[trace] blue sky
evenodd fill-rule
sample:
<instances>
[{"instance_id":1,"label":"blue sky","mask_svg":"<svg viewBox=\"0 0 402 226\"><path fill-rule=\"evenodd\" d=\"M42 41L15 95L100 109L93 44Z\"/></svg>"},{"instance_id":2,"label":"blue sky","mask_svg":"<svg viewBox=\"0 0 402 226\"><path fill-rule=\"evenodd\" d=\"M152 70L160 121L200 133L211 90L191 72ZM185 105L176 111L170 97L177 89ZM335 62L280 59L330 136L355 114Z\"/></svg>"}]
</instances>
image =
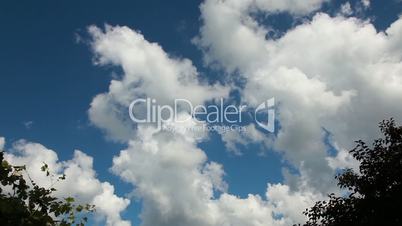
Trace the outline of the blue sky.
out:
<instances>
[{"instance_id":1,"label":"blue sky","mask_svg":"<svg viewBox=\"0 0 402 226\"><path fill-rule=\"evenodd\" d=\"M13 143L21 139L39 143L57 152L60 160L71 159L76 148L94 158L94 168L100 181L108 181L115 186L117 196L123 197L131 193L134 185L122 180L120 176L110 171L113 157L119 155L120 150L127 148L127 143L111 140L88 116L90 104L95 96L108 91L109 84L116 74L120 76L125 73L118 65L94 65L95 56L91 46L95 41L87 29L91 24L103 29L104 24L126 26L142 34L147 41L158 43L171 58L189 58L199 72L200 79L205 79L211 82L220 81L224 86L231 84L227 78L249 73L249 68L241 69L241 62L234 73L218 56L210 56L221 64L219 68L204 63L205 56L212 53L205 53L205 47L192 41L195 36L205 37L200 29L205 22L199 8L202 1L189 0L185 1L153 1L3 1L0 5L0 58L1 66L0 79L0 136L6 137L6 149L11 147ZM227 192L241 198L247 198L248 194L257 194L265 197L267 183L284 183L284 168L300 170L294 159L286 157L286 151L276 151L278 146L265 146L261 141L237 145L243 154L237 155L228 151L219 134L211 134L209 139L196 145L208 155L208 160L222 164L226 173L223 178L229 186ZM316 11L327 13L332 18L339 14L341 5L350 2L353 12L345 17L356 17L374 25L378 32L386 30L398 17L402 10L402 3L394 0L372 0L368 8L363 10L363 2L357 1L328 1L313 11L303 15L294 15L290 12L270 13L263 12L255 17L261 27L270 27L279 39L294 28L312 19ZM131 221L133 225L140 225L139 215L142 205L136 197L132 199L131 205L122 213L123 218ZM331 124L323 123L322 127L332 133ZM375 117L381 118L389 115L378 112ZM337 83L326 82L328 87L335 87ZM400 110L389 107L392 114ZM300 69L308 75L308 69ZM279 107L278 112L285 113ZM262 155L260 149L266 149ZM395 48L402 48L400 43ZM281 103L288 99L281 99Z\"/></svg>"}]
</instances>

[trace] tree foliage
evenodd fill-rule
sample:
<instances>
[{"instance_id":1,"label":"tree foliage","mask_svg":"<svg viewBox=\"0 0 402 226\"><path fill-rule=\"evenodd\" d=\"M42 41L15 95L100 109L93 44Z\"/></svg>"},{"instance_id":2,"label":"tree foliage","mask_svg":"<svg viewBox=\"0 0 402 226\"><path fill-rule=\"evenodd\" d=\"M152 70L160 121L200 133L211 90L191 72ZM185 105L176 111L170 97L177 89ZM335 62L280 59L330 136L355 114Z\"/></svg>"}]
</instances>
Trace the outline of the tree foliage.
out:
<instances>
[{"instance_id":1,"label":"tree foliage","mask_svg":"<svg viewBox=\"0 0 402 226\"><path fill-rule=\"evenodd\" d=\"M355 172L351 169L347 169L336 176L340 188L345 189L349 191L348 195L338 197L337 195L331 194L328 201L319 201L311 208L306 210L304 214L308 217L308 221L303 225L308 226L316 226L320 225L325 226L370 225L402 225L402 210L401 206L402 200L402 126L396 126L394 120L393 119L381 122L380 127L383 137L376 140L370 148L364 141L357 141L357 145L354 149L350 151L354 158L360 162L359 172Z\"/></svg>"},{"instance_id":2,"label":"tree foliage","mask_svg":"<svg viewBox=\"0 0 402 226\"><path fill-rule=\"evenodd\" d=\"M0 160L1 164L0 171L0 224L6 226L10 225L15 226L59 226L84 225L87 221L87 214L94 211L94 206L87 204L83 205L75 204L74 198L70 197L62 199L56 198L53 194L56 190L53 186L49 188L41 187L30 178L25 166L11 166L4 158L4 153L0 151ZM41 169L48 177L56 177L50 173L47 163L45 162ZM57 177L57 181L65 179L65 175ZM23 177L27 174L28 181Z\"/></svg>"}]
</instances>

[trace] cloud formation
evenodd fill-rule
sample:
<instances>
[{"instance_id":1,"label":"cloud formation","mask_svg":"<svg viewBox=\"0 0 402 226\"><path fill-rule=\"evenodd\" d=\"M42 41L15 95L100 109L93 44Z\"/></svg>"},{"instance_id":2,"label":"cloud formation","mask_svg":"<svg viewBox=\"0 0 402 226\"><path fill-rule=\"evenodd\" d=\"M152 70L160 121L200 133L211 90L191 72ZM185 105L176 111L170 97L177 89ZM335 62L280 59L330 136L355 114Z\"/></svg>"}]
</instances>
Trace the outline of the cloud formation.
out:
<instances>
[{"instance_id":1,"label":"cloud formation","mask_svg":"<svg viewBox=\"0 0 402 226\"><path fill-rule=\"evenodd\" d=\"M220 134L223 141L227 150L228 151L236 155L242 155L242 152L240 148L246 146L250 144L261 144L261 154L267 151L265 149L269 148L272 144L273 140L273 136L268 136L257 130L254 124L250 124L246 126L244 131L230 130L226 132Z\"/></svg>"},{"instance_id":2,"label":"cloud formation","mask_svg":"<svg viewBox=\"0 0 402 226\"><path fill-rule=\"evenodd\" d=\"M168 105L172 105L175 99L185 98L190 101L195 105L200 104L207 100L223 97L227 96L229 89L219 85L209 85L201 81L197 70L189 59L174 58L170 56L156 43L152 43L145 40L142 34L127 27L114 26L106 26L104 31L97 27L93 26L88 28L89 33L92 37L92 48L95 55L95 63L98 65L112 65L121 67L123 71L121 78L117 78L111 81L108 92L97 95L93 100L89 112L89 117L93 124L106 131L108 136L113 139L125 142L132 138L135 133L135 128L133 128L133 124L127 116L128 107L131 102L138 98L150 97L156 99L159 104Z\"/></svg>"},{"instance_id":3,"label":"cloud formation","mask_svg":"<svg viewBox=\"0 0 402 226\"><path fill-rule=\"evenodd\" d=\"M168 131L159 131L152 127L139 125L137 138L130 141L129 146L113 159L113 172L120 176L126 181L132 183L135 187L134 195L142 200L143 208L141 216L143 226L167 226L171 225L184 226L191 225L198 226L251 226L274 225L286 225L305 220L302 211L320 197L319 195L313 195L310 191L291 192L288 186L280 184L268 185L266 198L251 194L246 198L240 198L226 192L228 186L223 178L224 174L223 166L215 162L208 161L205 152L197 147L197 139L193 139L189 133L172 133ZM281 215L286 215L282 218L275 218Z\"/></svg>"},{"instance_id":4,"label":"cloud formation","mask_svg":"<svg viewBox=\"0 0 402 226\"><path fill-rule=\"evenodd\" d=\"M255 106L263 101L274 97L279 104L278 113L280 128L274 140L266 137L250 125L251 132L244 135L233 133L223 134L222 138L228 148L237 153L237 144L262 143L268 148L282 153L284 158L299 171L297 176L284 167L283 173L286 179L284 183L268 184L265 197L253 193L244 199L227 193L228 184L224 180L224 165L209 161L204 151L197 146L200 136L185 130L180 132L160 131L148 125L132 125L128 118L127 109L131 100L140 97L153 97L163 104L169 104L175 98L186 98L197 104L216 98L228 96L229 87L204 83L190 60L174 58L168 55L159 44L148 42L139 32L126 27L89 28L96 63L100 65L114 65L122 68L124 74L111 81L108 91L95 97L89 111L91 121L106 132L113 139L123 141L129 145L113 159L112 171L135 187L134 195L143 202L141 217L143 226L187 225L214 226L229 226L286 225L303 222L304 218L301 212L329 192L337 192L333 177L335 170L341 167L355 167L356 163L346 151L353 146L353 140L360 139L370 140L377 137L377 122L392 116L401 121L402 106L395 104L402 102L402 65L401 61L402 19L398 19L385 32L379 32L369 22L343 16L332 17L324 13L316 13L314 17L291 29L277 39L268 39L268 28L261 24L253 17L255 12L267 14L285 11L298 16L316 11L324 1L310 1L302 5L295 1L207 0L200 6L203 25L195 42L203 52L206 65L213 67L218 66L226 72L229 84L231 75L239 74L247 81L244 89L240 88L242 101ZM191 121L184 125L168 122L169 126L187 128L197 124ZM337 156L331 156L326 152L331 148L337 151ZM207 139L208 134L201 134L201 138Z\"/></svg>"},{"instance_id":5,"label":"cloud formation","mask_svg":"<svg viewBox=\"0 0 402 226\"><path fill-rule=\"evenodd\" d=\"M252 10L268 11L253 1L243 1L240 8L237 0L225 1L207 0L201 6L203 25L196 43L204 52L207 65L218 65L229 73L237 71L248 81L242 92L243 102L256 104L273 97L279 102L278 116L281 129L272 145L273 149L283 152L286 158L298 168L312 188L325 192L331 190L333 169L328 165L325 138L329 134L340 149L349 149L353 147L353 141L359 139L369 140L378 136L377 123L386 118L393 117L401 121L402 107L396 104L402 101L402 75L401 51L402 19L398 19L384 32L378 32L370 22L340 16L332 17L323 13L318 13L311 19L293 28L276 40L267 39L267 28L253 17Z\"/></svg>"},{"instance_id":6,"label":"cloud formation","mask_svg":"<svg viewBox=\"0 0 402 226\"><path fill-rule=\"evenodd\" d=\"M240 198L226 192L228 187L223 177L225 173L221 164L209 161L204 151L197 147L198 141L207 139L208 133L194 133L189 130L199 125L194 119L182 123L173 121L167 122L163 125L175 128L174 132L167 130L160 131L152 126L144 124L136 125L135 131L125 141L129 146L113 159L112 171L125 181L134 185L135 189L133 193L142 202L142 211L140 217L144 226L184 225L219 226L226 225L237 226L281 225L291 223L297 223L299 219L305 219L299 210L305 208L311 203L319 196L311 196L308 191L300 191L295 193L286 185L279 184L267 186L267 193L280 194L284 197L298 197L302 200L289 209L290 216L276 217L284 215L280 211L290 204L266 197L251 194L246 198ZM118 128L112 124L112 128L108 128L111 121L103 116L111 117L112 121L122 123L127 114L122 113L132 99L141 96L160 98L162 103L168 104L171 99L184 97L197 104L213 98L227 96L228 88L215 85L207 85L199 82L196 71L191 64L169 58L159 45L147 42L141 34L126 27L107 27L104 32L92 26L89 30L93 37L93 49L97 55L96 60L101 64L111 63L123 68L124 73L121 79L112 81L108 93L98 95L92 103L90 111L91 118L95 125L110 132ZM104 109L114 109L119 115L104 114ZM179 117L189 117L184 110ZM98 122L93 116L103 115ZM188 76L183 84L181 77ZM123 110L113 107L119 104ZM105 98L109 101L100 100L98 105L99 98ZM165 87L166 83L173 85ZM127 133L124 129L119 132Z\"/></svg>"},{"instance_id":7,"label":"cloud formation","mask_svg":"<svg viewBox=\"0 0 402 226\"><path fill-rule=\"evenodd\" d=\"M71 196L76 198L79 203L88 203L96 205L95 217L100 220L105 219L108 226L127 226L131 225L128 221L122 220L120 215L126 208L129 204L130 200L118 196L114 194L114 186L107 182L102 182L96 177L96 173L93 169L93 158L78 150L74 150L74 156L71 160L65 161L60 161L55 151L49 149L38 143L34 143L23 140L21 140L13 144L12 148L5 153L5 159L13 165L25 165L30 176L37 184L43 187L50 187L54 182L54 187L58 190L54 193L58 197L63 198ZM48 164L50 170L56 175L66 174L66 180L57 182L51 180L40 170L43 163Z\"/></svg>"}]
</instances>

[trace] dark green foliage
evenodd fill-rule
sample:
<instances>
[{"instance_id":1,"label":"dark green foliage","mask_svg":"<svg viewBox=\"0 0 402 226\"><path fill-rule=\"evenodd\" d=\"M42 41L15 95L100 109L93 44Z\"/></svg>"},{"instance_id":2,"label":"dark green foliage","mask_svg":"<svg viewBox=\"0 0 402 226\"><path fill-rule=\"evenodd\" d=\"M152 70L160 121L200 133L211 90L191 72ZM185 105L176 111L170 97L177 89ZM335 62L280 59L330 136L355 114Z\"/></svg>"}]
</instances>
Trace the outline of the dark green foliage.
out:
<instances>
[{"instance_id":1,"label":"dark green foliage","mask_svg":"<svg viewBox=\"0 0 402 226\"><path fill-rule=\"evenodd\" d=\"M4 159L3 152L0 152L0 160L1 164L0 171L0 225L9 226L51 226L58 225L62 226L79 225L84 225L87 220L86 214L94 211L94 206L89 204L83 205L78 205L74 203L74 199L70 197L63 199L56 198L52 194L56 189L52 187L47 189L39 186L30 178L26 170L25 166L12 166ZM49 171L48 166L45 162L41 169L48 177L54 177ZM24 177L24 174L28 175L29 185ZM57 177L57 180L64 180L65 176ZM6 186L10 192L6 192Z\"/></svg>"},{"instance_id":2,"label":"dark green foliage","mask_svg":"<svg viewBox=\"0 0 402 226\"><path fill-rule=\"evenodd\" d=\"M380 129L385 137L375 140L372 147L368 147L364 141L357 141L357 145L354 149L350 151L354 158L360 162L359 174L350 169L346 169L340 174L336 176L339 187L351 191L348 196L337 197L333 194L329 195L329 201L319 201L311 208L303 213L310 219L303 225L308 226L315 226L320 225L324 226L373 225L385 226L402 225L402 210L401 206L402 200L402 127L396 126L393 119L380 123Z\"/></svg>"}]
</instances>

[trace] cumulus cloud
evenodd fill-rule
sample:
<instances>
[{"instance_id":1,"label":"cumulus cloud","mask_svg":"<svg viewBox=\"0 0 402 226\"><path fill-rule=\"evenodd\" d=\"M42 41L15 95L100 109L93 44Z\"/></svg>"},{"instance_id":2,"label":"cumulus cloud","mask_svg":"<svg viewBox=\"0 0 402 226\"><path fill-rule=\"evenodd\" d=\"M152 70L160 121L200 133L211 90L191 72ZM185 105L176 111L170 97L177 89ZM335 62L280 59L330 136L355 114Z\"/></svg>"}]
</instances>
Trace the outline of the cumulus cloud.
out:
<instances>
[{"instance_id":1,"label":"cumulus cloud","mask_svg":"<svg viewBox=\"0 0 402 226\"><path fill-rule=\"evenodd\" d=\"M300 174L294 175L284 168L285 184L268 184L265 196L251 194L243 199L227 192L229 186L224 179L225 172L221 164L209 161L204 151L197 146L199 140L207 139L208 134L188 132L198 124L191 120L179 125L175 122L167 122L162 126L173 128L175 132L168 130L160 130L148 125L129 125L127 109L131 100L140 97L153 97L163 104L170 104L174 98L186 98L197 104L219 97L227 96L229 89L218 85L208 85L202 82L196 69L188 59L175 58L168 55L159 44L149 42L138 32L126 27L106 27L104 31L96 27L89 27L96 64L102 65L109 64L123 68L123 77L112 80L108 92L95 96L89 111L90 119L94 124L108 133L109 137L126 142L129 146L113 159L112 171L135 187L134 194L143 203L141 217L143 226L183 225L228 226L286 225L303 222L304 218L301 212L327 193L335 190L333 175L336 168L355 165L345 150L351 148L355 139L371 139L377 136L376 125L380 120L392 116L399 120L402 112L402 107L393 103L401 103L402 91L400 42L402 35L401 20L396 21L384 32L377 32L371 23L354 18L334 17L319 12L310 20L296 26L276 40L266 39L268 30L251 15L255 12L269 13L285 11L295 14L311 13L319 8L323 1L309 1L304 6L294 1L267 1L207 0L200 6L203 24L195 41L203 52L206 64L221 67L227 74L238 73L246 79L247 83L241 91L242 100L254 106L274 96L279 104L278 113L280 128L274 139L268 138L251 126L248 134L230 133L222 134L222 139L228 148L238 154L237 145L259 142L267 147L283 153L284 158L298 170ZM337 148L338 154L332 157L327 154L328 145L325 140L328 133L332 135L331 145ZM181 116L186 117L186 111Z\"/></svg>"},{"instance_id":2,"label":"cumulus cloud","mask_svg":"<svg viewBox=\"0 0 402 226\"><path fill-rule=\"evenodd\" d=\"M334 17L318 12L312 19L293 28L276 40L266 39L267 29L252 17L249 8L256 7L262 11L266 9L251 2L244 2L238 8L238 1L226 1L206 0L201 7L203 25L196 43L204 51L206 63L218 65L229 73L237 71L248 81L242 93L243 101L256 104L273 97L279 102L278 117L281 129L273 143L273 148L284 153L285 158L306 175L305 179L312 186L323 192L331 191L333 169L328 165L325 138L325 130L329 131L333 136L340 149L348 150L353 147L353 141L359 139L370 140L378 136L377 123L382 120L391 117L401 120L402 106L394 104L402 101L402 71L400 38L402 33L401 19L396 20L385 32L378 32L371 23L354 18Z\"/></svg>"},{"instance_id":3,"label":"cumulus cloud","mask_svg":"<svg viewBox=\"0 0 402 226\"><path fill-rule=\"evenodd\" d=\"M143 226L166 226L170 225L185 226L189 225L200 226L251 226L274 225L286 225L290 223L296 223L305 219L300 210L305 209L319 197L308 193L294 193L290 191L288 186L280 184L267 186L267 197L251 194L246 198L240 198L226 192L228 187L223 178L224 174L223 166L215 162L208 161L206 153L197 147L197 139L191 139L192 133L173 133L169 131L160 131L152 127L139 125L136 139L130 141L129 146L113 159L113 172L120 176L126 181L132 183L135 187L134 195L142 200L143 208L140 218ZM280 194L277 198L270 196ZM292 198L296 202L291 202Z\"/></svg>"},{"instance_id":4,"label":"cumulus cloud","mask_svg":"<svg viewBox=\"0 0 402 226\"><path fill-rule=\"evenodd\" d=\"M13 147L5 153L5 159L14 165L25 165L30 176L33 180L41 186L46 187L54 186L57 190L54 194L61 198L71 196L75 197L78 202L96 204L96 209L95 216L101 219L106 219L106 225L111 226L130 226L130 222L121 219L120 215L126 208L130 202L129 200L118 196L114 194L114 188L109 182L102 182L96 177L96 173L93 169L93 158L78 150L74 150L74 156L71 160L65 161L60 161L56 152L38 143L34 143L23 140L21 140L13 144ZM66 180L57 182L50 179L40 170L43 163L46 163L55 175L66 174Z\"/></svg>"},{"instance_id":5,"label":"cumulus cloud","mask_svg":"<svg viewBox=\"0 0 402 226\"><path fill-rule=\"evenodd\" d=\"M337 149L339 150L336 156L328 157L325 159L327 160L330 167L335 170L338 169L345 169L349 168L354 170L355 172L359 172L359 163L347 150L343 149L341 149L338 147Z\"/></svg>"},{"instance_id":6,"label":"cumulus cloud","mask_svg":"<svg viewBox=\"0 0 402 226\"><path fill-rule=\"evenodd\" d=\"M268 187L266 195L269 199L269 203L273 206L275 213L279 213L286 217L284 219L285 225L291 225L297 222L304 222L306 217L301 214L307 207L312 207L317 200L322 200L325 198L319 193L314 193L313 191L301 189L299 191L293 192L290 190L289 186L281 184L268 184Z\"/></svg>"},{"instance_id":7,"label":"cumulus cloud","mask_svg":"<svg viewBox=\"0 0 402 226\"><path fill-rule=\"evenodd\" d=\"M121 67L123 71L123 77L112 80L107 93L100 94L95 97L92 102L89 111L90 120L97 126L106 131L110 138L117 140L126 141L133 137L134 132L133 123L129 121L128 114L128 105L137 98L142 98L147 97L156 99L158 104L171 105L175 99L185 98L195 105L203 103L204 101L219 97L225 97L228 93L229 89L219 85L209 85L201 81L197 70L189 59L176 58L168 55L157 43L152 43L145 40L142 34L127 27L114 26L114 27L106 25L104 31L97 27L93 26L89 27L88 31L92 37L92 48L95 55L95 63L99 65L112 65Z\"/></svg>"},{"instance_id":8,"label":"cumulus cloud","mask_svg":"<svg viewBox=\"0 0 402 226\"><path fill-rule=\"evenodd\" d=\"M220 181L216 179L212 180L210 178L219 178L222 173L221 168L216 166L214 170L207 170L205 163L207 158L204 152L195 146L195 143L186 138L184 135L161 131L159 132L151 127L144 127L140 126L137 139L131 141L128 148L122 151L119 156L114 158L113 163L113 171L127 181L133 183L136 187L135 193L143 200L143 211L141 215L144 226L153 225L210 225L209 221L214 220L208 217L208 200L212 198L214 183L211 181Z\"/></svg>"},{"instance_id":9,"label":"cumulus cloud","mask_svg":"<svg viewBox=\"0 0 402 226\"><path fill-rule=\"evenodd\" d=\"M282 205L275 200L251 194L243 199L227 193L228 185L224 180L225 173L221 164L209 161L204 151L197 147L198 141L207 139L208 134L193 129L201 124L192 119L184 122L170 121L164 122L162 126L166 130L159 130L151 125L141 124L133 128L127 127L125 111L132 99L139 97L152 97L165 104L175 98L186 98L196 105L217 97L225 97L229 89L217 85L211 86L199 82L198 73L189 60L175 59L168 56L158 44L147 42L141 34L126 27L113 27L107 26L105 32L95 27L90 27L89 31L93 38L92 47L96 55L95 59L98 64L110 64L122 67L125 75L120 79L112 81L108 92L95 97L89 111L92 122L99 127L108 131L110 135L128 142L128 147L113 158L112 171L126 181L133 184L135 189L133 194L142 201L142 211L140 217L144 226L182 225L219 226L241 226L282 225L287 222L298 223L294 221L303 218L300 211L295 219L282 215L277 207ZM179 119L190 117L184 110L178 115ZM255 141L262 141L263 137L250 136ZM250 127L250 133L259 134L254 127ZM273 191L278 188L269 186L267 191ZM306 203L298 203L303 210ZM93 201L102 200L100 195ZM290 192L283 195L295 195Z\"/></svg>"},{"instance_id":10,"label":"cumulus cloud","mask_svg":"<svg viewBox=\"0 0 402 226\"><path fill-rule=\"evenodd\" d=\"M231 130L221 133L221 138L225 145L227 151L231 152L236 155L242 155L241 146L246 146L250 144L257 144L261 145L261 153L265 152L267 148L268 148L272 145L271 143L273 138L269 137L265 134L257 130L254 124L251 124L244 127L244 130Z\"/></svg>"}]
</instances>

